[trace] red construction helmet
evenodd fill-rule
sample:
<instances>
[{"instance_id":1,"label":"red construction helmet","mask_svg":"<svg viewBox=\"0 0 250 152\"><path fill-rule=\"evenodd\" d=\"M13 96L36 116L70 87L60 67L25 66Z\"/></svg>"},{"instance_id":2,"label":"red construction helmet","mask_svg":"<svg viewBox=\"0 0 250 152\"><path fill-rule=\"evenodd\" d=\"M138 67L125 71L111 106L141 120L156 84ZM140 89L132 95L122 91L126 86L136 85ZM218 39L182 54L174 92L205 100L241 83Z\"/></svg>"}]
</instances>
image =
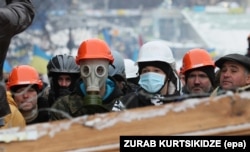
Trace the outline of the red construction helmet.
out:
<instances>
[{"instance_id":1,"label":"red construction helmet","mask_svg":"<svg viewBox=\"0 0 250 152\"><path fill-rule=\"evenodd\" d=\"M27 65L21 65L14 67L10 74L8 78L7 87L9 89L14 86L21 85L27 85L34 84L38 86L38 90L39 89L41 90L43 86L43 83L39 76L39 74L36 70L36 69L31 66Z\"/></svg>"},{"instance_id":2,"label":"red construction helmet","mask_svg":"<svg viewBox=\"0 0 250 152\"><path fill-rule=\"evenodd\" d=\"M184 75L186 71L196 68L207 66L211 66L215 67L215 64L212 58L209 53L205 50L204 49L196 48L197 49L192 49L185 53L183 60L181 72L182 72Z\"/></svg>"},{"instance_id":3,"label":"red construction helmet","mask_svg":"<svg viewBox=\"0 0 250 152\"><path fill-rule=\"evenodd\" d=\"M82 42L78 50L78 53L76 57L76 62L79 66L80 60L85 59L106 59L110 61L110 64L112 64L114 60L114 59L111 52L109 47L106 43L105 41L99 39L93 38L94 39L89 39Z\"/></svg>"}]
</instances>

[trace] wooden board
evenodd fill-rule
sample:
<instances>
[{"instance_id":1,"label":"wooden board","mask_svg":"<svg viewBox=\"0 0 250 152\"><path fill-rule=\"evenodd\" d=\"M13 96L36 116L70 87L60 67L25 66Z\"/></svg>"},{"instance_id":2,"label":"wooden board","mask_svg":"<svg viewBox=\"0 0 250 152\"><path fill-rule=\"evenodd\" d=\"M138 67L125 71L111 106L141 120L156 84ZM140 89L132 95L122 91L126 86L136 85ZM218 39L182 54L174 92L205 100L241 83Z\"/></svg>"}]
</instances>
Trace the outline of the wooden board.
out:
<instances>
[{"instance_id":1,"label":"wooden board","mask_svg":"<svg viewBox=\"0 0 250 152\"><path fill-rule=\"evenodd\" d=\"M192 99L188 99L182 102L167 104L159 106L152 106L141 108L133 109L121 112L114 112L103 114L98 114L90 116L86 116L75 118L71 120L65 120L31 125L21 130L2 130L0 133L0 141L4 141L0 145L6 152L19 151L19 150L32 152L69 151L80 149L83 151L95 151L99 149L101 151L119 151L119 137L122 135L202 135L250 135L250 104L249 91L236 94L228 94L214 98ZM11 139L12 135L16 138ZM9 137L8 142L6 137Z\"/></svg>"}]
</instances>

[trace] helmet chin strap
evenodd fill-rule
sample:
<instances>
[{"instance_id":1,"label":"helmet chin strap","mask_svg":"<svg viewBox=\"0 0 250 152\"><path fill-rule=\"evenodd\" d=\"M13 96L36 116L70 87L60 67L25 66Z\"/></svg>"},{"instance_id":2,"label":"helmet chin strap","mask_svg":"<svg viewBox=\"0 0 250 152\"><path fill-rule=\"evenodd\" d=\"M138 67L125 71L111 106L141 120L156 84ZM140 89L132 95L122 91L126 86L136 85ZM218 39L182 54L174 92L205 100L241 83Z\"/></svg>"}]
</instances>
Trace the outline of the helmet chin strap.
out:
<instances>
[{"instance_id":1,"label":"helmet chin strap","mask_svg":"<svg viewBox=\"0 0 250 152\"><path fill-rule=\"evenodd\" d=\"M164 87L165 89L166 84L167 86L167 91L168 91L168 82L171 81L167 78L164 83L164 84L158 92L159 94L163 94L161 92ZM165 91L163 95L167 95L165 93ZM167 92L166 92L166 93L167 93Z\"/></svg>"},{"instance_id":2,"label":"helmet chin strap","mask_svg":"<svg viewBox=\"0 0 250 152\"><path fill-rule=\"evenodd\" d=\"M176 88L174 84L172 83L174 82L169 81L168 86L168 90L167 90L169 95L171 95L175 93Z\"/></svg>"},{"instance_id":3,"label":"helmet chin strap","mask_svg":"<svg viewBox=\"0 0 250 152\"><path fill-rule=\"evenodd\" d=\"M167 85L167 91L168 95L170 95L174 94L177 89L179 91L181 87L180 81L178 81L178 77L176 72L174 71L171 73L173 74L171 78L172 79L168 79L166 80L167 82L165 83L169 83ZM173 80L173 77L176 78L176 85L170 80ZM169 76L171 75L169 74L168 74Z\"/></svg>"}]
</instances>

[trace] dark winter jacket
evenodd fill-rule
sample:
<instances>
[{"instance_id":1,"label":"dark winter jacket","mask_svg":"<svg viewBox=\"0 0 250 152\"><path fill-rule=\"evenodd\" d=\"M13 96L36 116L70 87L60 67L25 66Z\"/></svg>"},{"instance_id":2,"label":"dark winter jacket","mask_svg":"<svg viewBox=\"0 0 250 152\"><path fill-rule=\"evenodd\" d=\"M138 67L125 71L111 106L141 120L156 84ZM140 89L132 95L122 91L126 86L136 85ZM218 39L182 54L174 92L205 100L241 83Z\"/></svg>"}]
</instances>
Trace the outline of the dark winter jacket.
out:
<instances>
[{"instance_id":1,"label":"dark winter jacket","mask_svg":"<svg viewBox=\"0 0 250 152\"><path fill-rule=\"evenodd\" d=\"M2 81L3 69L3 63L6 56L11 39L13 36L24 31L32 23L34 16L34 9L32 3L28 0L6 0L7 6L3 7L0 8L0 52L1 50L0 57L0 66L1 70L0 77Z\"/></svg>"},{"instance_id":2,"label":"dark winter jacket","mask_svg":"<svg viewBox=\"0 0 250 152\"><path fill-rule=\"evenodd\" d=\"M87 114L91 114L107 112L111 111L113 107L115 101L121 96L122 96L122 92L118 87L115 82L114 78L109 77L106 82L106 92L104 96L101 100L101 104L99 105L86 106L87 99L84 97L87 97L84 85L84 84L81 79L76 87L76 90L69 95L60 98L53 104L52 108L62 111L62 112L56 112L51 112L51 120L56 120L63 119L67 118L67 116L61 114L66 112L70 117L75 117L82 116Z\"/></svg>"},{"instance_id":3,"label":"dark winter jacket","mask_svg":"<svg viewBox=\"0 0 250 152\"><path fill-rule=\"evenodd\" d=\"M178 97L180 96L175 94L171 95L167 95L165 96L158 94L151 94L147 93L144 89L140 88L139 89L124 96L115 101L115 103L112 109L112 111L121 111L125 109L137 108L142 107L155 105L159 105L167 103L179 101L176 98L174 101L174 98ZM173 97L173 100L170 99L172 99Z\"/></svg>"},{"instance_id":4,"label":"dark winter jacket","mask_svg":"<svg viewBox=\"0 0 250 152\"><path fill-rule=\"evenodd\" d=\"M32 3L28 0L6 0L6 6L0 7L0 82L1 80L0 87L0 94L1 98L0 103L0 117L4 116L9 113L10 113L10 111L6 98L6 92L3 82L2 84L3 78L3 66L10 43L12 37L17 34L25 30L32 22L34 18L34 11L35 13Z\"/></svg>"},{"instance_id":5,"label":"dark winter jacket","mask_svg":"<svg viewBox=\"0 0 250 152\"><path fill-rule=\"evenodd\" d=\"M125 88L124 91L124 93L125 95L129 93L134 92L137 90L138 90L138 89L140 86L130 82L127 82L124 88Z\"/></svg>"}]
</instances>

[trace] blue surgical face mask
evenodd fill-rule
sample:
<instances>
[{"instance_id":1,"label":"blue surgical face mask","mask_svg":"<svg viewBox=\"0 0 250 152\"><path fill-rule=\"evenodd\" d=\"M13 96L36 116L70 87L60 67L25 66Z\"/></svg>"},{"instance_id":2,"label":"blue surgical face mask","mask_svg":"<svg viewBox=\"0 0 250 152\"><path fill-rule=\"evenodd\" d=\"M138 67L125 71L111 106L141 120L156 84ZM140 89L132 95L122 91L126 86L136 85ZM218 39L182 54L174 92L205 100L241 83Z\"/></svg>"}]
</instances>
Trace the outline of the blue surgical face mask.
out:
<instances>
[{"instance_id":1,"label":"blue surgical face mask","mask_svg":"<svg viewBox=\"0 0 250 152\"><path fill-rule=\"evenodd\" d=\"M165 75L152 72L148 72L146 73L141 75L140 78L139 82L138 82L141 87L150 93L155 93L159 91L161 89L165 82Z\"/></svg>"}]
</instances>

